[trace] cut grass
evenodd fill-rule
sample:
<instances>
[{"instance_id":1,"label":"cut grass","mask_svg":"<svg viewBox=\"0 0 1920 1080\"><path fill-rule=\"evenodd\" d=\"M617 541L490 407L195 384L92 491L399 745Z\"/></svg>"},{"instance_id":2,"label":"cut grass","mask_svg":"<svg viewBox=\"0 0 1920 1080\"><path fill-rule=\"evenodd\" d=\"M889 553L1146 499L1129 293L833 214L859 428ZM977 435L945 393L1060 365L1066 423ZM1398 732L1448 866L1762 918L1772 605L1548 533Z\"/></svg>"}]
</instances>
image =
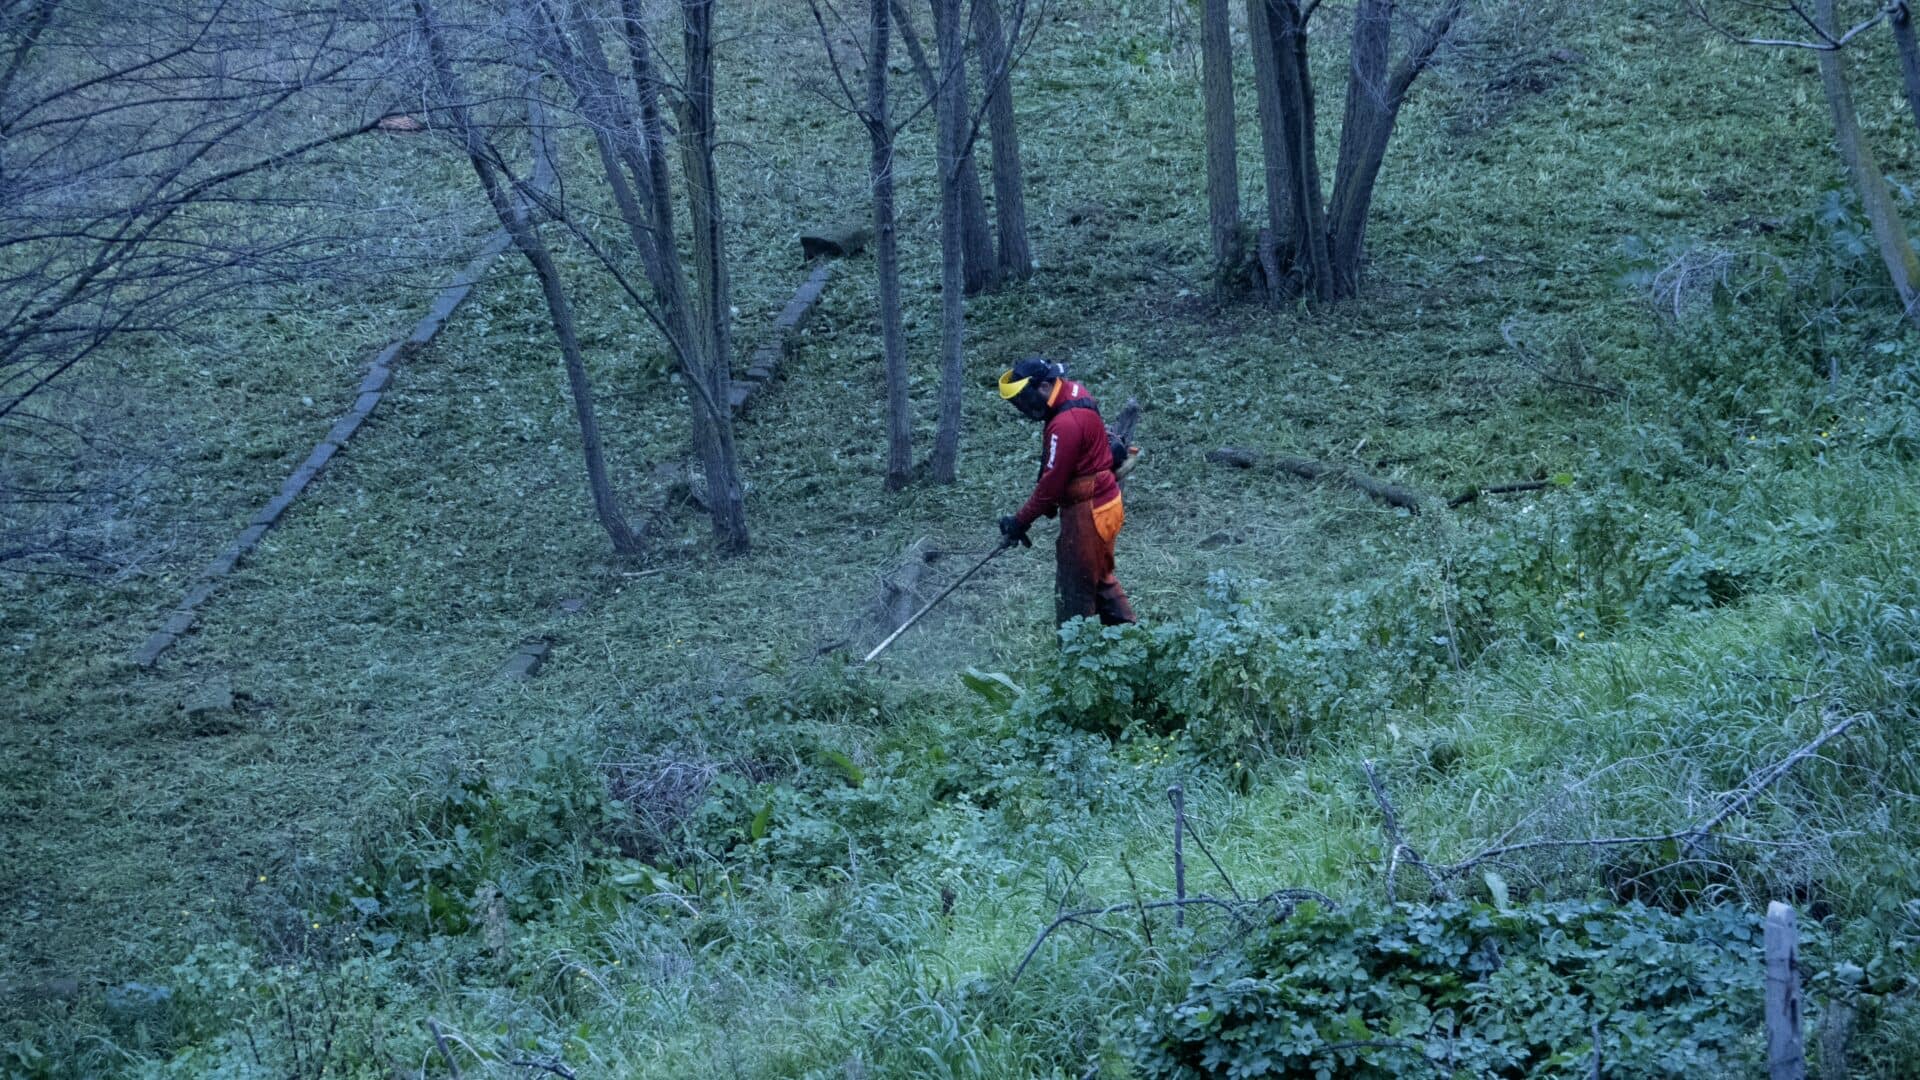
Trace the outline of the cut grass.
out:
<instances>
[{"instance_id":1,"label":"cut grass","mask_svg":"<svg viewBox=\"0 0 1920 1080\"><path fill-rule=\"evenodd\" d=\"M1816 95L1799 58L1723 50L1678 14L1647 4L1566 24L1585 62L1492 128L1458 136L1444 120L1481 92L1470 65L1422 87L1390 156L1376 210L1369 300L1329 314L1214 307L1206 301L1191 82L1175 51L1135 61L1133 20L1087 3L1049 26L1020 84L1040 276L972 305L963 482L886 497L868 262L839 275L788 368L740 431L755 552L716 560L697 514L676 515L642 578L623 576L587 511L570 413L537 296L510 255L433 348L407 362L374 419L210 606L201 629L153 674L123 663L190 571L264 498L325 425L365 354L407 320L391 297L310 297L271 326L228 327L202 352L151 351L127 376L155 401L180 402L181 482L150 513L186 523L178 559L114 586L9 587L4 624L23 721L5 726L0 899L24 916L0 929L0 970L113 984L148 975L195 944L267 934L343 879L353 825L416 793L417 776L462 761L514 773L534 746L728 742L740 702L810 670L822 645L874 640L878 582L916 538L955 550L983 547L1031 477L1035 434L986 391L994 372L1028 351L1060 356L1109 403L1140 396L1148 461L1129 489L1121 576L1148 619L1184 614L1217 570L1268 579L1302 611L1450 549L1451 527L1390 512L1353 493L1207 467L1204 451L1233 443L1352 462L1429 492L1585 469L1631 440L1631 409L1567 398L1515 365L1498 327L1518 315L1550 341L1582 342L1601 372L1632 385L1662 363L1662 331L1616 279L1619 239L1737 236L1745 219L1797 213L1835 176ZM1346 898L1378 891L1379 825L1355 762L1384 757L1408 832L1436 861L1463 856L1600 762L1647 757L1556 822L1573 831L1691 810L1803 736L1819 705L1766 678L1735 688L1722 670L1805 672L1811 580L1788 591L1559 656L1508 647L1417 714L1376 717L1256 765L1252 790L1142 746L1116 749L1098 805L1036 803L1015 813L942 805L923 829L939 843L912 871L802 890L769 883L681 937L640 904L583 938L534 927L532 974L514 985L415 957L428 982L395 997L393 1046L424 1046L405 1025L432 1011L472 1032L518 1024L608 1074L791 1076L862 1062L876 1075L1039 1076L1106 1057L1141 1004L1181 982L1181 952L1066 933L1043 950L1019 988L971 1000L983 976L1004 976L1062 899L1169 892L1167 783L1182 780L1203 833L1243 891L1306 885ZM743 355L798 279L791 239L800 225L865 215L854 126L794 96L814 46L769 5L743 12L727 109L745 136L729 149ZM1050 645L1048 560L1024 553L995 563L938 618L904 638L874 675L930 714L893 733L855 717L817 734L868 762L880 744L938 743L941 722L976 724L951 675L969 666L1013 667ZM652 502L651 467L683 456L686 407L659 371L653 335L602 289L590 342L610 453L631 510ZM1874 497L1852 499L1846 483L1767 487L1743 515L1856 515L1836 547L1857 576L1893 581L1909 551L1883 539L1915 516L1913 468L1865 458ZM929 134L922 126L902 160L918 447L929 445L937 325ZM197 729L177 706L198 682L215 676L245 696L229 730ZM1887 80L1862 98L1896 175L1915 161ZM495 668L529 634L555 637L554 660L530 683L503 682ZM1898 888L1903 870L1840 843L1823 857L1889 867L1852 888ZM1503 503L1464 514L1469 524L1514 512ZM586 613L564 619L553 603L587 597ZM1671 761L1676 741L1706 764Z\"/></svg>"}]
</instances>

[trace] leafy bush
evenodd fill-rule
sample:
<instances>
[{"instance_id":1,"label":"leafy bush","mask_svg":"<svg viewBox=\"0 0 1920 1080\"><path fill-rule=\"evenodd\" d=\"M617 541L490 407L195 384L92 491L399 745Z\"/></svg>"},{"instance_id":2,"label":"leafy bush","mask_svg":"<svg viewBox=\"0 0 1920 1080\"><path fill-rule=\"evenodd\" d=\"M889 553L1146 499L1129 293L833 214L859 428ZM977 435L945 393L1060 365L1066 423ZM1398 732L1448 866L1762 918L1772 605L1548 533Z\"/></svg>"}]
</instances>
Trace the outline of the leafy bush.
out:
<instances>
[{"instance_id":1,"label":"leafy bush","mask_svg":"<svg viewBox=\"0 0 1920 1080\"><path fill-rule=\"evenodd\" d=\"M1062 627L1059 653L1031 675L1033 690L1012 706L1027 718L1114 735L1182 733L1202 753L1237 755L1249 746L1273 746L1314 729L1422 701L1432 683L1454 663L1469 663L1501 639L1560 649L1679 611L1699 610L1734 602L1804 555L1807 536L1831 528L1831 522L1791 522L1772 533L1740 532L1724 514L1647 508L1622 489L1609 486L1524 506L1485 532L1471 532L1446 562L1418 562L1376 585L1336 597L1324 611L1286 620L1271 607L1261 582L1217 573L1210 579L1206 605L1184 618L1159 624L1107 627L1082 619Z\"/></svg>"},{"instance_id":2,"label":"leafy bush","mask_svg":"<svg viewBox=\"0 0 1920 1080\"><path fill-rule=\"evenodd\" d=\"M1731 908L1700 909L1678 916L1636 905L1621 907L1589 900L1500 908L1474 903L1329 912L1309 904L1240 951L1231 951L1195 972L1186 999L1142 1019L1135 1059L1144 1077L1398 1077L1433 1073L1464 1077L1583 1076L1591 1074L1596 1031L1601 1059L1610 1076L1750 1076L1760 1050L1761 928L1757 916Z\"/></svg>"},{"instance_id":3,"label":"leafy bush","mask_svg":"<svg viewBox=\"0 0 1920 1080\"><path fill-rule=\"evenodd\" d=\"M611 854L607 837L622 818L620 807L607 796L604 780L592 765L576 755L534 749L526 773L510 779L472 768L459 770L409 801L400 821L378 831L379 840L362 843L361 867L348 888L331 899L341 917L355 911L373 931L375 944L391 944L395 935L463 934L472 928L495 898L516 921L544 913L555 899L567 896L589 862Z\"/></svg>"},{"instance_id":4,"label":"leafy bush","mask_svg":"<svg viewBox=\"0 0 1920 1080\"><path fill-rule=\"evenodd\" d=\"M1231 755L1250 745L1270 745L1341 718L1376 712L1421 687L1421 669L1432 669L1431 645L1410 647L1404 628L1370 620L1371 611L1340 606L1320 629L1297 629L1279 620L1261 594L1265 584L1216 573L1209 580L1206 605L1185 618L1150 627L1138 625L1108 627L1078 619L1062 628L1059 653L1036 673L1036 692L1020 697L1017 707L1029 718L1109 734L1184 732L1194 750Z\"/></svg>"}]
</instances>

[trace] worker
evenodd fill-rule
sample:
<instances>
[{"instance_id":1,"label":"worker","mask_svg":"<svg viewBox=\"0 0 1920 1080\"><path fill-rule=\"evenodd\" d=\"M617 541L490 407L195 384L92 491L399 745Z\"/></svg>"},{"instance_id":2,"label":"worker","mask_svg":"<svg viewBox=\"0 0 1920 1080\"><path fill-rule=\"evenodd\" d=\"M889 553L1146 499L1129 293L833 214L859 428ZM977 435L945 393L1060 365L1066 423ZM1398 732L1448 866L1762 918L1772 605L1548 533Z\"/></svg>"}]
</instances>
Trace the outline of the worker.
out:
<instances>
[{"instance_id":1,"label":"worker","mask_svg":"<svg viewBox=\"0 0 1920 1080\"><path fill-rule=\"evenodd\" d=\"M999 378L999 394L1026 418L1044 423L1039 477L1031 496L1018 511L1000 518L999 527L1006 542L1026 542L1027 531L1038 518L1059 516L1060 528L1056 544L1056 622L1062 624L1077 616L1097 616L1105 626L1136 622L1128 598L1115 576L1115 541L1124 521L1124 509L1108 434L1095 401L1084 386L1066 378L1065 367L1035 356L1021 360Z\"/></svg>"}]
</instances>

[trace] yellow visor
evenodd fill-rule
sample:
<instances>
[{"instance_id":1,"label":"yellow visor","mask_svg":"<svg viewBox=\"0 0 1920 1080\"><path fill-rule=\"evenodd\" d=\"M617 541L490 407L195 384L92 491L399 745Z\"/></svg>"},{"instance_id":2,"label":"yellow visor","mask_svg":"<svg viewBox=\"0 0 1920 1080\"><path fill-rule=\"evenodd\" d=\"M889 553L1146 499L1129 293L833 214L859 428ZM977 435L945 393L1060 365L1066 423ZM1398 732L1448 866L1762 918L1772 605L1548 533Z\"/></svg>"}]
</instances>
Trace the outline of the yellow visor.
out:
<instances>
[{"instance_id":1,"label":"yellow visor","mask_svg":"<svg viewBox=\"0 0 1920 1080\"><path fill-rule=\"evenodd\" d=\"M998 384L1000 394L1004 400L1011 400L1020 394L1031 382L1031 377L1014 380L1012 369L1008 369L1000 376Z\"/></svg>"}]
</instances>

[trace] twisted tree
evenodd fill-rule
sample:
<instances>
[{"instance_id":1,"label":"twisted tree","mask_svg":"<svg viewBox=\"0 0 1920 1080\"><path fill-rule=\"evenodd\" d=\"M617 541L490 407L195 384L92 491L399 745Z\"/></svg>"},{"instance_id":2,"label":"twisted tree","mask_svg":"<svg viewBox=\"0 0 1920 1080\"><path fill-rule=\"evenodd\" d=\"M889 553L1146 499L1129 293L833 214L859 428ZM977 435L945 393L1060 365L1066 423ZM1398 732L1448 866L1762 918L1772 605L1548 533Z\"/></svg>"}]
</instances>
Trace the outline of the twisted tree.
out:
<instances>
[{"instance_id":1,"label":"twisted tree","mask_svg":"<svg viewBox=\"0 0 1920 1080\"><path fill-rule=\"evenodd\" d=\"M1467 7L1466 0L1437 0L1418 11L1392 0L1359 0L1353 5L1346 93L1331 195L1323 192L1316 132L1316 99L1308 52L1310 26L1323 7L1320 0L1249 0L1249 16L1270 206L1270 251L1261 253L1283 276L1274 286L1325 301L1357 296L1365 263L1366 229L1376 185L1399 115L1412 87L1453 33Z\"/></svg>"}]
</instances>

